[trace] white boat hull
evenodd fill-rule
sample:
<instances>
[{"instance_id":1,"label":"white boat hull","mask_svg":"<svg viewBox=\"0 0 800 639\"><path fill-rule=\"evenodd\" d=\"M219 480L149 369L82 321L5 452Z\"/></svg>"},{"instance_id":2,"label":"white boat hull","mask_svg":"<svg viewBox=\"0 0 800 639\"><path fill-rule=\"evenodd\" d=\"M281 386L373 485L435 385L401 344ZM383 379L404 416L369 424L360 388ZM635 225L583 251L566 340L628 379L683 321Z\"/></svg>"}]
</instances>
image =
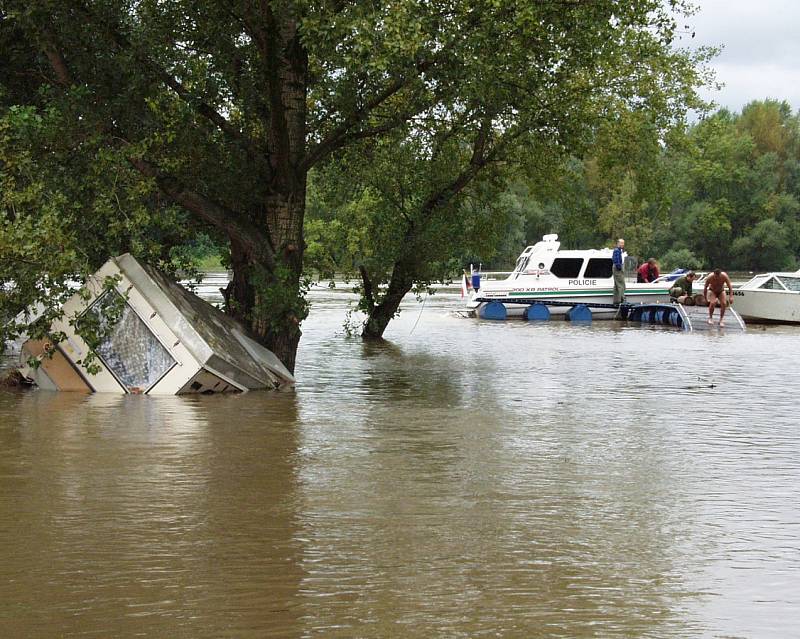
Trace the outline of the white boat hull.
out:
<instances>
[{"instance_id":1,"label":"white boat hull","mask_svg":"<svg viewBox=\"0 0 800 639\"><path fill-rule=\"evenodd\" d=\"M734 308L743 318L749 321L762 322L800 323L800 292L783 290L757 289L740 289L734 289Z\"/></svg>"}]
</instances>

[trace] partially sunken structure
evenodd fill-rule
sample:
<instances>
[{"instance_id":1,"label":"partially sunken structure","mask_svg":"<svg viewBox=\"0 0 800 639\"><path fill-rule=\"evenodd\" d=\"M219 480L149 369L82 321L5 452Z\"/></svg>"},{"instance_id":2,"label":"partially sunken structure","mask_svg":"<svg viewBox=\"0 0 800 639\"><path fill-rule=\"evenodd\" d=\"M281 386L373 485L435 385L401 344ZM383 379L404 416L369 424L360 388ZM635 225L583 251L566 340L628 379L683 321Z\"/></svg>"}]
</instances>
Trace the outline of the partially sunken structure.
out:
<instances>
[{"instance_id":1,"label":"partially sunken structure","mask_svg":"<svg viewBox=\"0 0 800 639\"><path fill-rule=\"evenodd\" d=\"M293 385L295 379L273 353L256 342L240 323L178 284L159 271L126 253L109 261L87 282L88 298L77 293L65 304L63 318L52 325L52 332L63 332L65 339L58 344L29 340L23 344L20 374L43 389L70 391L164 394L236 392ZM100 324L108 327L96 351L98 372L87 371L86 358L90 350L69 320L94 312ZM116 317L112 324L104 315L106 309L116 308ZM114 289L107 288L108 277L117 279ZM31 366L28 361L32 358L39 360L39 366Z\"/></svg>"}]
</instances>

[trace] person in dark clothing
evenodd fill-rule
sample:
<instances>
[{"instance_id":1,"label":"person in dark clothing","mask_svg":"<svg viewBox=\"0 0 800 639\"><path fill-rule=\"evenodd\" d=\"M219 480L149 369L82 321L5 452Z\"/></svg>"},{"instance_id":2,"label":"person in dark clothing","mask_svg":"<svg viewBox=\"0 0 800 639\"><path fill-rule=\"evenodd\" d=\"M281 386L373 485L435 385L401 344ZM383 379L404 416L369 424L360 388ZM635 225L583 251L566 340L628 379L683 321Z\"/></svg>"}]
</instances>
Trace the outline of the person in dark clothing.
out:
<instances>
[{"instance_id":1,"label":"person in dark clothing","mask_svg":"<svg viewBox=\"0 0 800 639\"><path fill-rule=\"evenodd\" d=\"M624 249L625 243L624 239L620 238L612 253L613 271L613 302L616 306L624 302L626 285L623 268L624 264Z\"/></svg>"},{"instance_id":2,"label":"person in dark clothing","mask_svg":"<svg viewBox=\"0 0 800 639\"><path fill-rule=\"evenodd\" d=\"M660 276L660 272L655 258L650 257L637 271L637 283L648 283L652 282Z\"/></svg>"},{"instance_id":3,"label":"person in dark clothing","mask_svg":"<svg viewBox=\"0 0 800 639\"><path fill-rule=\"evenodd\" d=\"M674 298L679 298L685 295L690 297L692 294L692 286L695 279L696 279L696 275L694 271L690 271L675 281L669 292L670 296Z\"/></svg>"}]
</instances>

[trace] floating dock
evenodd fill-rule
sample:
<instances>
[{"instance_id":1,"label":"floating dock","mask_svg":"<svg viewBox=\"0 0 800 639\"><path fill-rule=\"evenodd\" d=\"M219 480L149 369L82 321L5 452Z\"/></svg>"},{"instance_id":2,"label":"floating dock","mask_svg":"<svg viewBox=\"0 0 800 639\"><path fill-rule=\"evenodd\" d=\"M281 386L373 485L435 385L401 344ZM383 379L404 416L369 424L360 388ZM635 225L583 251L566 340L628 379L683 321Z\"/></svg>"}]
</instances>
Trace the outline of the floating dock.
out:
<instances>
[{"instance_id":1,"label":"floating dock","mask_svg":"<svg viewBox=\"0 0 800 639\"><path fill-rule=\"evenodd\" d=\"M649 324L671 326L687 331L710 330L745 331L745 323L731 306L726 309L724 326L719 327L719 312L715 311L713 324L708 324L708 306L685 306L676 302L660 303L662 302L637 304L625 303L619 305L587 302L583 303L534 299L512 299L480 298L476 301L488 303L478 314L482 319L505 320L507 316L504 304L526 305L523 318L529 320L547 320L551 317L548 306L571 307L563 316L567 320L582 322L592 322L592 309L598 309L600 312L614 310L614 319L618 319Z\"/></svg>"},{"instance_id":2,"label":"floating dock","mask_svg":"<svg viewBox=\"0 0 800 639\"><path fill-rule=\"evenodd\" d=\"M745 331L745 323L731 306L726 309L723 327L719 327L719 311L715 309L713 324L708 324L708 306L685 306L678 303L654 303L634 305L624 304L620 306L619 318L643 323L669 325L677 327L687 331L723 330L736 331Z\"/></svg>"}]
</instances>

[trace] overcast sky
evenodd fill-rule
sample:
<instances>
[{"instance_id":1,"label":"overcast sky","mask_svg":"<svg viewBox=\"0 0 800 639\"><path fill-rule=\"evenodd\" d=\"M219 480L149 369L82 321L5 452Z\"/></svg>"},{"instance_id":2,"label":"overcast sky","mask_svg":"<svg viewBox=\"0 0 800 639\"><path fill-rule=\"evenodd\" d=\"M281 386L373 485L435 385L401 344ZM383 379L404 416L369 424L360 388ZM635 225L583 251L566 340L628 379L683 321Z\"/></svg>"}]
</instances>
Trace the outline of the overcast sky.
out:
<instances>
[{"instance_id":1,"label":"overcast sky","mask_svg":"<svg viewBox=\"0 0 800 639\"><path fill-rule=\"evenodd\" d=\"M703 90L702 96L734 111L740 111L743 106L753 100L770 98L788 101L795 113L800 109L800 0L694 0L701 10L688 21L696 36L688 41L684 36L681 42L702 45L724 45L722 53L710 63L717 73L717 80L726 84L720 91Z\"/></svg>"}]
</instances>

